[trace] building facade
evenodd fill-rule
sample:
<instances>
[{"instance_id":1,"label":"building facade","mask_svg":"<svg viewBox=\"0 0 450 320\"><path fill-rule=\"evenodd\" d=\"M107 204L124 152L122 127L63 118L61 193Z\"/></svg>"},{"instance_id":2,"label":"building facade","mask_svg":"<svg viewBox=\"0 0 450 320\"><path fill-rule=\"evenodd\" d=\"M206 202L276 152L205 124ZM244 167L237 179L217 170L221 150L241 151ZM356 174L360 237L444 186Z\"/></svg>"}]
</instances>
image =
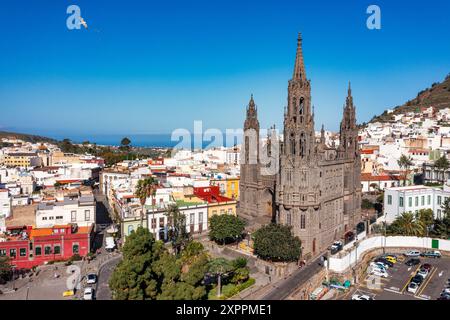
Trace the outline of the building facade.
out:
<instances>
[{"instance_id":1,"label":"building facade","mask_svg":"<svg viewBox=\"0 0 450 320\"><path fill-rule=\"evenodd\" d=\"M361 168L355 110L350 85L343 111L343 117L340 127L340 144L330 146L325 143L325 132L322 125L320 140L316 140L314 126L314 110L311 104L311 85L306 75L302 51L302 40L299 34L293 76L288 85L288 99L284 114L283 140L278 143L272 129L269 133L265 147L260 148L259 125L256 106L252 96L248 106L244 129L243 154L241 158L241 172L239 214L251 222L259 219L262 222L272 221L292 226L294 234L302 240L302 258L309 259L323 252L334 240L339 240L354 229L360 218L361 186L360 178ZM274 162L278 164L274 173ZM261 162L263 155L266 161Z\"/></svg>"}]
</instances>

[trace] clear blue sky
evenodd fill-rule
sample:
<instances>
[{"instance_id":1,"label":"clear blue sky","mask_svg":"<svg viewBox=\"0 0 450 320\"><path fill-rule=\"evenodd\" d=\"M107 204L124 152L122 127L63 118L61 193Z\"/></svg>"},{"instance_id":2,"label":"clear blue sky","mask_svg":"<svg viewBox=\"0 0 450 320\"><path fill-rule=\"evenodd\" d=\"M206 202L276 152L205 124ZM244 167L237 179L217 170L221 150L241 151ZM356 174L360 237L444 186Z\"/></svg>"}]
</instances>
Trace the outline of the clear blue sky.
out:
<instances>
[{"instance_id":1,"label":"clear blue sky","mask_svg":"<svg viewBox=\"0 0 450 320\"><path fill-rule=\"evenodd\" d=\"M170 1L106 0L1 0L0 7L0 129L45 134L106 134L169 133L176 128L192 128L194 120L204 120L204 128L242 128L245 108L252 92L258 105L261 126L266 128L275 122L280 127L287 94L287 81L291 77L294 62L297 33L302 31L307 75L312 80L312 96L315 107L317 129L323 122L328 129L337 131L348 84L351 79L359 123L388 108L403 103L434 82L442 80L450 71L450 0L410 1L404 0L292 1L174 0ZM66 8L72 4L80 5L82 15L89 26L89 30L68 30L66 26ZM382 30L366 29L366 9L372 3L381 7Z\"/></svg>"}]
</instances>

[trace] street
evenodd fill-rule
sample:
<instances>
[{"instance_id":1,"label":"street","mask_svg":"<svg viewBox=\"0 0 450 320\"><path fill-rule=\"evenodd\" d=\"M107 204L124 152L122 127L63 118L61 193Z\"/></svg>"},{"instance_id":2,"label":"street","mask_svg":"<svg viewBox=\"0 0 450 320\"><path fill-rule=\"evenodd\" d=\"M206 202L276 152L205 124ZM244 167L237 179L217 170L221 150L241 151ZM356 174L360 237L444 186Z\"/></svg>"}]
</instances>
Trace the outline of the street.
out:
<instances>
[{"instance_id":1,"label":"street","mask_svg":"<svg viewBox=\"0 0 450 320\"><path fill-rule=\"evenodd\" d=\"M111 293L108 282L115 268L120 261L122 256L118 256L111 259L105 263L101 266L98 275L98 281L96 291L97 292L96 297L97 300L112 300Z\"/></svg>"}]
</instances>

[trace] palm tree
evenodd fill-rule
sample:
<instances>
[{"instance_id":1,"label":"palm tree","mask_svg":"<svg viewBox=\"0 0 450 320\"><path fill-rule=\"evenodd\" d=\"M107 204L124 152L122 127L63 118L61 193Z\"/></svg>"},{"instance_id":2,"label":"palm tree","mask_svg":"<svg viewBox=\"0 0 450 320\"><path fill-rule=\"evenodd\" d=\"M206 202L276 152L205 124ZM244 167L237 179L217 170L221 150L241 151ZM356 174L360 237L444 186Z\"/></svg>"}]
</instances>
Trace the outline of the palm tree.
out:
<instances>
[{"instance_id":1,"label":"palm tree","mask_svg":"<svg viewBox=\"0 0 450 320\"><path fill-rule=\"evenodd\" d=\"M405 170L405 172L403 182L403 186L405 186L408 173L410 167L413 165L411 157L402 154L400 158L397 162L400 168L404 168Z\"/></svg>"},{"instance_id":2,"label":"palm tree","mask_svg":"<svg viewBox=\"0 0 450 320\"><path fill-rule=\"evenodd\" d=\"M139 180L137 184L135 194L139 199L142 207L141 216L141 227L143 224L144 210L144 206L146 201L148 197L152 197L155 195L157 182L152 176L148 178L141 180Z\"/></svg>"},{"instance_id":3,"label":"palm tree","mask_svg":"<svg viewBox=\"0 0 450 320\"><path fill-rule=\"evenodd\" d=\"M442 181L440 182L444 183L445 181L445 172L450 166L450 164L448 160L445 155L442 156L434 162L434 166L438 171L442 172L441 178L442 176Z\"/></svg>"},{"instance_id":4,"label":"palm tree","mask_svg":"<svg viewBox=\"0 0 450 320\"><path fill-rule=\"evenodd\" d=\"M423 227L420 222L418 222L415 218L414 214L411 212L404 212L396 219L396 223L402 234L408 236L420 236L423 232Z\"/></svg>"}]
</instances>

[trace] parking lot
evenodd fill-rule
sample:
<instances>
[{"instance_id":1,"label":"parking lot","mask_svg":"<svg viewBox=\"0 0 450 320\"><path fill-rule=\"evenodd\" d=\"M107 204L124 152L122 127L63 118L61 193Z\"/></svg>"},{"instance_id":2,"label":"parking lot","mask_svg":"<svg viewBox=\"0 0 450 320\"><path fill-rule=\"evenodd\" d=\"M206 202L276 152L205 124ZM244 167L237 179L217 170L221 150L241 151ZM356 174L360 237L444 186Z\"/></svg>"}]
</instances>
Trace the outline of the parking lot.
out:
<instances>
[{"instance_id":1,"label":"parking lot","mask_svg":"<svg viewBox=\"0 0 450 320\"><path fill-rule=\"evenodd\" d=\"M420 257L420 264L413 266L408 266L404 263L409 259L401 255L397 255L398 261L391 267L387 269L388 277L384 278L372 275L366 274L365 278L360 280L360 283L353 288L345 295L345 299L351 299L353 294L367 295L377 300L436 300L440 295L442 291L446 286L447 281L450 277L450 258L446 257L438 258L424 258ZM424 263L429 263L432 267L427 276L417 290L415 294L408 292L407 288L411 280Z\"/></svg>"}]
</instances>

